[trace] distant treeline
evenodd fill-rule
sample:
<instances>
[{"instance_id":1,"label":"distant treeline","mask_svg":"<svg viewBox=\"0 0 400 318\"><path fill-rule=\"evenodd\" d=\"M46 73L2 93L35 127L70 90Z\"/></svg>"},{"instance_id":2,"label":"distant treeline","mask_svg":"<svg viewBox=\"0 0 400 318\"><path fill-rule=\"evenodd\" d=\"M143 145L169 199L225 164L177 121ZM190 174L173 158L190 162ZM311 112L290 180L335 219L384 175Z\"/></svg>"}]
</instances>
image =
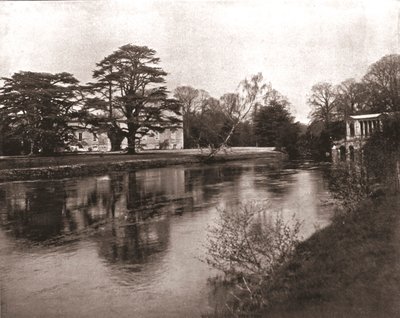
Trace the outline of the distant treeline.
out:
<instances>
[{"instance_id":1,"label":"distant treeline","mask_svg":"<svg viewBox=\"0 0 400 318\"><path fill-rule=\"evenodd\" d=\"M260 73L242 81L234 92L228 92L217 98L213 97L206 91L188 86L179 86L171 93L167 91L165 84L166 73L158 65L160 61L154 50L147 47L128 44L121 47L97 63L93 71L93 82L82 84L71 74L65 72L54 74L27 71L15 73L9 78L2 78L0 89L0 154L35 154L50 155L76 142L72 121L88 126L94 132L107 133L113 151L121 150L121 143L126 137L128 142L128 153L135 153L142 137L168 128L175 129L183 127L185 148L207 147L213 153L226 146L269 146L288 153L291 158L306 157L318 160L328 159L333 140L343 139L345 133L345 120L349 115L365 113L398 111L400 100L400 55L387 55L369 67L368 71L360 81L349 79L337 85L325 82L315 84L312 88L307 103L311 107L310 123L306 125L295 121L291 113L292 106L287 98L272 87L271 83L266 83Z\"/></svg>"}]
</instances>

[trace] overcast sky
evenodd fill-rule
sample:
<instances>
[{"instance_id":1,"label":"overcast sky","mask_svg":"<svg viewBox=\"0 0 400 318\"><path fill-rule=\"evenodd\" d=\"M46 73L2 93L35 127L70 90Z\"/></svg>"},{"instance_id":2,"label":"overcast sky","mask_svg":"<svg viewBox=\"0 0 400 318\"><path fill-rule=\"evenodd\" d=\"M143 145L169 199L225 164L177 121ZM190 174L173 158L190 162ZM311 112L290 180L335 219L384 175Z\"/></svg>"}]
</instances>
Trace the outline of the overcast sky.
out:
<instances>
[{"instance_id":1,"label":"overcast sky","mask_svg":"<svg viewBox=\"0 0 400 318\"><path fill-rule=\"evenodd\" d=\"M216 98L227 92L233 92L242 79L261 71L268 83L288 97L293 106L292 111L298 120L308 122L309 107L306 102L312 85L320 81L329 81L335 84L352 77L359 78L366 72L369 65L387 54L399 52L399 2L394 0L356 1L347 0L239 1L171 1L93 1L0 2L0 76L9 76L18 71L71 72L83 83L90 81L94 64L124 44L145 45L156 50L161 60L161 67L168 72L167 84L170 91L180 85L188 85L206 90Z\"/></svg>"}]
</instances>

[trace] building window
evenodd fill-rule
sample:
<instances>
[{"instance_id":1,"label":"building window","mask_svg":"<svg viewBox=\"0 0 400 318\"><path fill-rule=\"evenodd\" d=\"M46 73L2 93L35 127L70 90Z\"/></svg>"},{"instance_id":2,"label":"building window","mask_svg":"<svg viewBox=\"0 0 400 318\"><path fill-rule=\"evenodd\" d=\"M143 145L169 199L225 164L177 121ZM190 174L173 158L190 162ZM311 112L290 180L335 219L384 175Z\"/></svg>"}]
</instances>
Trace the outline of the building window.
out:
<instances>
[{"instance_id":1,"label":"building window","mask_svg":"<svg viewBox=\"0 0 400 318\"><path fill-rule=\"evenodd\" d=\"M82 132L79 132L78 135L78 140L81 141L82 141L83 137L83 136Z\"/></svg>"},{"instance_id":2,"label":"building window","mask_svg":"<svg viewBox=\"0 0 400 318\"><path fill-rule=\"evenodd\" d=\"M93 133L93 141L97 141L97 134L95 133Z\"/></svg>"}]
</instances>

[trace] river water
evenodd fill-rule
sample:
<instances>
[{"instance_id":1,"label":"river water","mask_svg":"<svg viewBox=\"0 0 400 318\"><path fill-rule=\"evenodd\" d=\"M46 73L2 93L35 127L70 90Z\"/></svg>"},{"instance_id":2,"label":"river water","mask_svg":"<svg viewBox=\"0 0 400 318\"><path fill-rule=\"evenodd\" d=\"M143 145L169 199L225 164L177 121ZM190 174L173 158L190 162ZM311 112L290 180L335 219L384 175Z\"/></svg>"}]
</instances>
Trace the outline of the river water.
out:
<instances>
[{"instance_id":1,"label":"river water","mask_svg":"<svg viewBox=\"0 0 400 318\"><path fill-rule=\"evenodd\" d=\"M234 207L250 201L264 202L270 214L279 213L289 220L294 213L303 223L301 234L305 239L317 229L329 224L333 209L323 172L317 169L286 168L265 158L252 161L231 162L223 164L171 167L72 179L4 183L0 185L0 259L1 281L0 292L2 317L198 317L214 308L214 296L206 279L218 274L200 259L204 256L204 246L208 226L212 225L218 213L216 207Z\"/></svg>"}]
</instances>

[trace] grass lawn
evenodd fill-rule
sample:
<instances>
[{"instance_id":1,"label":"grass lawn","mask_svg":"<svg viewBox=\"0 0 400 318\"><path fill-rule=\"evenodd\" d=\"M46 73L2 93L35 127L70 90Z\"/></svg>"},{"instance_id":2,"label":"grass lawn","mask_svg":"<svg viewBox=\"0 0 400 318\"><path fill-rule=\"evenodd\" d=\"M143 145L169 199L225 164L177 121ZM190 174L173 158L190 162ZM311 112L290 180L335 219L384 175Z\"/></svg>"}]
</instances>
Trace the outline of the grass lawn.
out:
<instances>
[{"instance_id":1,"label":"grass lawn","mask_svg":"<svg viewBox=\"0 0 400 318\"><path fill-rule=\"evenodd\" d=\"M59 166L81 164L91 164L113 162L137 160L180 158L194 158L206 154L208 150L201 151L197 149L187 149L183 150L164 150L142 151L134 155L129 155L122 153L66 153L51 157L31 156L33 157L25 156L0 157L0 169L37 168L51 166ZM252 154L260 154L273 152L273 148L263 147L234 147L229 149L225 152L222 150L220 156L248 156Z\"/></svg>"}]
</instances>

